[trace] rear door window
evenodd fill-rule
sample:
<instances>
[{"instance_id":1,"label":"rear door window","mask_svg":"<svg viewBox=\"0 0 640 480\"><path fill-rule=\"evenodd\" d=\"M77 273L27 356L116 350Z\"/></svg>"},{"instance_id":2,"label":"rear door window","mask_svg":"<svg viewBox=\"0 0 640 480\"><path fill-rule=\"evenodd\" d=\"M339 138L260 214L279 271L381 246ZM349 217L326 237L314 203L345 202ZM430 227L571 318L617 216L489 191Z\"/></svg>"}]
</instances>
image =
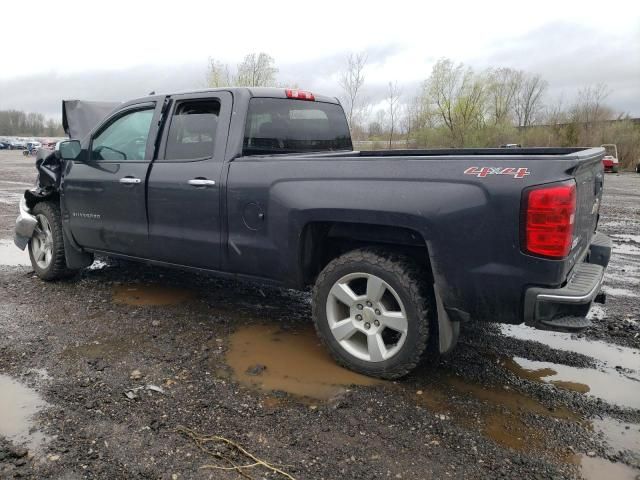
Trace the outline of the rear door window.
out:
<instances>
[{"instance_id":1,"label":"rear door window","mask_svg":"<svg viewBox=\"0 0 640 480\"><path fill-rule=\"evenodd\" d=\"M339 104L290 99L268 98L251 98L247 117L243 150L245 155L312 152L317 151L352 150L352 145L344 111Z\"/></svg>"},{"instance_id":2,"label":"rear door window","mask_svg":"<svg viewBox=\"0 0 640 480\"><path fill-rule=\"evenodd\" d=\"M220 107L220 102L216 100L209 100L185 101L177 104L172 117L168 133L165 155L165 160L169 161L182 160L195 160L213 157Z\"/></svg>"}]
</instances>

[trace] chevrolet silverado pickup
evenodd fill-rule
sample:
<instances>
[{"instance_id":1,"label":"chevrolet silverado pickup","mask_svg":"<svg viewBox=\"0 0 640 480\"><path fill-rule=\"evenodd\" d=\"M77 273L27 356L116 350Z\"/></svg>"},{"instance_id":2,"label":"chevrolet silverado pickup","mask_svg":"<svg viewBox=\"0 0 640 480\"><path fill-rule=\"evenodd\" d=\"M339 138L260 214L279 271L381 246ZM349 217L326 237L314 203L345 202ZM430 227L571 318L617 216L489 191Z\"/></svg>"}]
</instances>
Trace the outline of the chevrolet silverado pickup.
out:
<instances>
[{"instance_id":1,"label":"chevrolet silverado pickup","mask_svg":"<svg viewBox=\"0 0 640 480\"><path fill-rule=\"evenodd\" d=\"M447 354L454 347L462 324L481 321L525 324L544 329L576 330L588 327L587 312L598 295L611 251L611 241L596 231L603 186L603 148L521 148L354 151L344 111L337 99L297 90L261 88L225 88L167 95L153 95L116 105L76 101L63 102L63 123L71 139L60 143L54 152L38 155L36 163L39 174L37 187L24 193L16 226L15 244L28 249L35 273L43 280L61 279L91 264L97 254L303 290L312 287L312 316L318 335L330 353L342 365L368 375L395 379L410 372L431 351Z\"/></svg>"}]
</instances>

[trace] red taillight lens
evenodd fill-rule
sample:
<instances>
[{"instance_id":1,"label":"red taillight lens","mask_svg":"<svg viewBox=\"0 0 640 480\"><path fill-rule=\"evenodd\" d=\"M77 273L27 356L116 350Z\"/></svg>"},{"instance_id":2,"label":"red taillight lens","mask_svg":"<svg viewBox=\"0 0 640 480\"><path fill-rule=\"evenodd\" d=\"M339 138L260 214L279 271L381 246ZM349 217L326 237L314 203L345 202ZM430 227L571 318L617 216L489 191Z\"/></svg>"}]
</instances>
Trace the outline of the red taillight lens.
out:
<instances>
[{"instance_id":1,"label":"red taillight lens","mask_svg":"<svg viewBox=\"0 0 640 480\"><path fill-rule=\"evenodd\" d=\"M286 89L285 91L287 98L302 100L314 101L315 99L314 95L310 92L300 90L292 89Z\"/></svg>"},{"instance_id":2,"label":"red taillight lens","mask_svg":"<svg viewBox=\"0 0 640 480\"><path fill-rule=\"evenodd\" d=\"M576 185L573 180L560 185L537 187L525 193L524 218L524 250L528 253L557 259L566 257L571 250L576 210Z\"/></svg>"}]
</instances>

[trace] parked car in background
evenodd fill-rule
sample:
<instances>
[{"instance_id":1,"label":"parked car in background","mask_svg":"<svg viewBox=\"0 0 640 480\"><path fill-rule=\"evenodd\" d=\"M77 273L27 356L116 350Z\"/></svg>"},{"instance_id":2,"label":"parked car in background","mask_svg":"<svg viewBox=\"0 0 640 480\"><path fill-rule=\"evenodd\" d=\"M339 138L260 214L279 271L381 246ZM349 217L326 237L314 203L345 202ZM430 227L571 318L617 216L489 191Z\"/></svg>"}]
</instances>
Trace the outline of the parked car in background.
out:
<instances>
[{"instance_id":1,"label":"parked car in background","mask_svg":"<svg viewBox=\"0 0 640 480\"><path fill-rule=\"evenodd\" d=\"M0 150L9 149L10 149L10 144L8 142L0 141Z\"/></svg>"},{"instance_id":2,"label":"parked car in background","mask_svg":"<svg viewBox=\"0 0 640 480\"><path fill-rule=\"evenodd\" d=\"M605 155L602 160L605 172L618 173L619 165L618 155L617 148L616 144L603 144L602 147L605 148Z\"/></svg>"},{"instance_id":3,"label":"parked car in background","mask_svg":"<svg viewBox=\"0 0 640 480\"><path fill-rule=\"evenodd\" d=\"M20 150L24 150L26 147L26 143L24 139L18 138L16 138L10 141L10 148L13 150L19 149Z\"/></svg>"}]
</instances>

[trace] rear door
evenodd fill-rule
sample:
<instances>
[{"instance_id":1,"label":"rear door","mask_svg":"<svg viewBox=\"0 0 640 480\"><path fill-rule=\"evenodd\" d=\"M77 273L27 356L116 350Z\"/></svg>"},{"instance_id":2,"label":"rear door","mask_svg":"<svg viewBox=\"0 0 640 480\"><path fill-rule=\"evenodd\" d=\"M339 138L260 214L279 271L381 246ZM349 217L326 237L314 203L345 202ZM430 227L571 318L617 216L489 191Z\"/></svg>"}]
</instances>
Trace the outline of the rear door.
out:
<instances>
[{"instance_id":1,"label":"rear door","mask_svg":"<svg viewBox=\"0 0 640 480\"><path fill-rule=\"evenodd\" d=\"M213 92L207 93L178 95L173 97L168 116L164 124L164 131L158 155L149 173L148 194L149 231L151 246L151 256L155 259L176 264L211 269L220 269L222 213L221 204L221 177L232 105L232 95L228 92Z\"/></svg>"},{"instance_id":2,"label":"rear door","mask_svg":"<svg viewBox=\"0 0 640 480\"><path fill-rule=\"evenodd\" d=\"M153 156L160 110L159 102L146 102L130 105L115 113L93 133L81 161L74 161L64 179L63 202L75 240L84 247L135 256L145 256L149 249L145 200L146 175Z\"/></svg>"}]
</instances>

